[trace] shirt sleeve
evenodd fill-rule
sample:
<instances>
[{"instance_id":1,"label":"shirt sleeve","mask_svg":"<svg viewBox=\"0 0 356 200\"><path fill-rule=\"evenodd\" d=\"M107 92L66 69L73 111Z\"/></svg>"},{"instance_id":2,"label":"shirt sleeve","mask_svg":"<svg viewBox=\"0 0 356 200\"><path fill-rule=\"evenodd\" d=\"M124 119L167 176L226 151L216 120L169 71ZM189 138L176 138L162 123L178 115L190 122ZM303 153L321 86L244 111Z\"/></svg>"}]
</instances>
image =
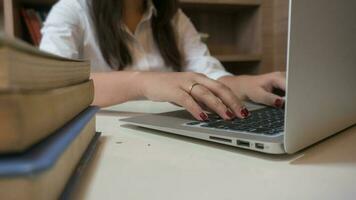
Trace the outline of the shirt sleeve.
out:
<instances>
[{"instance_id":1,"label":"shirt sleeve","mask_svg":"<svg viewBox=\"0 0 356 200\"><path fill-rule=\"evenodd\" d=\"M84 29L79 15L80 11L81 11L77 1L69 0L61 0L53 7L48 16L41 31L42 35L42 39L40 45L40 49L63 57L74 59L78 59L83 45L83 37Z\"/></svg>"},{"instance_id":2,"label":"shirt sleeve","mask_svg":"<svg viewBox=\"0 0 356 200\"><path fill-rule=\"evenodd\" d=\"M184 71L190 71L205 74L210 78L215 80L225 76L233 75L226 71L221 63L215 58L211 56L209 51L207 45L202 42L199 34L190 20L183 12L184 11L179 10L176 16L176 21L178 36L179 46L182 51L185 58L185 64Z\"/></svg>"}]
</instances>

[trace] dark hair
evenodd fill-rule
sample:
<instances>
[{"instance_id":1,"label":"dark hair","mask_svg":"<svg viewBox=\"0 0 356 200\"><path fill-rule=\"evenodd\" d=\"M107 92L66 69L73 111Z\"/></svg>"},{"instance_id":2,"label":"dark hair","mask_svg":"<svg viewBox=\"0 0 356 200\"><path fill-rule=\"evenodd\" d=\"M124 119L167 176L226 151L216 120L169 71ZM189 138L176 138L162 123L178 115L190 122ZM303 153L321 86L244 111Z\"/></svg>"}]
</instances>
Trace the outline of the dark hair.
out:
<instances>
[{"instance_id":1,"label":"dark hair","mask_svg":"<svg viewBox=\"0 0 356 200\"><path fill-rule=\"evenodd\" d=\"M133 62L132 56L127 43L129 39L128 35L119 24L122 23L123 13L123 0L89 0L88 3L93 21L96 31L96 35L103 57L108 64L112 68L118 67L118 70L122 70ZM166 65L173 67L173 71L181 71L183 59L182 55L178 49L176 33L171 22L174 16L178 10L179 4L178 0L152 0L153 3L157 11L156 15L153 15L151 23L152 25L153 36L162 57ZM147 4L147 0L145 0L146 6Z\"/></svg>"}]
</instances>

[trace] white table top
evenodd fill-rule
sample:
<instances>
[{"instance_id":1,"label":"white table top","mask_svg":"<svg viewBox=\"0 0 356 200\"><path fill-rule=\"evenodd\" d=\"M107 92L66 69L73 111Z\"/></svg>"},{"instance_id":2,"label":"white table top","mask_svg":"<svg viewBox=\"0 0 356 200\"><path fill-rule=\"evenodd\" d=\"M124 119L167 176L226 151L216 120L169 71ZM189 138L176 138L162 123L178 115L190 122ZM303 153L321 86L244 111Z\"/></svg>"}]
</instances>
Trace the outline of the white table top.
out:
<instances>
[{"instance_id":1,"label":"white table top","mask_svg":"<svg viewBox=\"0 0 356 200\"><path fill-rule=\"evenodd\" d=\"M178 200L189 199L219 200L252 199L286 199L290 200L323 199L337 200L350 199L356 199L356 127L351 128L331 138L294 155L273 156L193 139L161 133L161 132L123 125L118 119L136 115L133 111L144 113L153 111L158 112L171 111L178 108L167 103L155 103L142 101L128 103L105 110L97 115L97 130L103 133L98 150L79 185L76 199L96 200L100 199L111 200L121 199L125 200L148 199Z\"/></svg>"}]
</instances>

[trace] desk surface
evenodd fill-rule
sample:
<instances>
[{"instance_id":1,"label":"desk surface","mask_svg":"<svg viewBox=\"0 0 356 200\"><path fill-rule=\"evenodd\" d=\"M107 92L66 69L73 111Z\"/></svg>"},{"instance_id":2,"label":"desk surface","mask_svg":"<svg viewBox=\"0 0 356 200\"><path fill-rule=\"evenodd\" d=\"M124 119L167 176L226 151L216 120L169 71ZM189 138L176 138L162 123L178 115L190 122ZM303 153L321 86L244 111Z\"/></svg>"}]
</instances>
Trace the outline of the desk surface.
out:
<instances>
[{"instance_id":1,"label":"desk surface","mask_svg":"<svg viewBox=\"0 0 356 200\"><path fill-rule=\"evenodd\" d=\"M178 108L167 103L155 103L143 101L128 103L101 111L97 116L97 130L104 132L98 150L79 185L76 199L84 199L95 200L99 199L112 200L121 199L125 200L148 199L180 200L185 199L223 200L250 199L294 199L298 200L315 199L356 199L356 127L351 128L331 138L294 155L273 156L221 145L126 125L118 121L119 119L136 115L133 111L142 113L172 111Z\"/></svg>"}]
</instances>

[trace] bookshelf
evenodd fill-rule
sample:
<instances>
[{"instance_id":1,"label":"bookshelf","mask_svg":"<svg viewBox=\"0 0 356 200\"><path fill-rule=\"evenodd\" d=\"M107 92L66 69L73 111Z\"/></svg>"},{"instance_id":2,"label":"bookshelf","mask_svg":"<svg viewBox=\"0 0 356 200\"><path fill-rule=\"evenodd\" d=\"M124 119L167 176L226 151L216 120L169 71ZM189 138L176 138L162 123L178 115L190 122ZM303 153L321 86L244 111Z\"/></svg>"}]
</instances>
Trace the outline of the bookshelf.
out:
<instances>
[{"instance_id":1,"label":"bookshelf","mask_svg":"<svg viewBox=\"0 0 356 200\"><path fill-rule=\"evenodd\" d=\"M181 0L181 6L183 10L191 19L193 23L201 33L207 33L209 37L206 42L213 56L217 57L229 71L238 74L246 73L251 74L256 74L285 69L287 34L288 0ZM28 41L28 35L24 27L24 23L21 19L19 10L24 7L49 8L58 0L1 0L1 5L4 9L3 27L8 35L18 37Z\"/></svg>"},{"instance_id":2,"label":"bookshelf","mask_svg":"<svg viewBox=\"0 0 356 200\"><path fill-rule=\"evenodd\" d=\"M285 57L287 38L287 28L288 4L288 0L181 0L182 9L189 16L199 32L207 33L210 37L206 41L212 54L220 60L228 70L236 74L240 74L244 73L255 74L268 72L276 70L285 70Z\"/></svg>"}]
</instances>

